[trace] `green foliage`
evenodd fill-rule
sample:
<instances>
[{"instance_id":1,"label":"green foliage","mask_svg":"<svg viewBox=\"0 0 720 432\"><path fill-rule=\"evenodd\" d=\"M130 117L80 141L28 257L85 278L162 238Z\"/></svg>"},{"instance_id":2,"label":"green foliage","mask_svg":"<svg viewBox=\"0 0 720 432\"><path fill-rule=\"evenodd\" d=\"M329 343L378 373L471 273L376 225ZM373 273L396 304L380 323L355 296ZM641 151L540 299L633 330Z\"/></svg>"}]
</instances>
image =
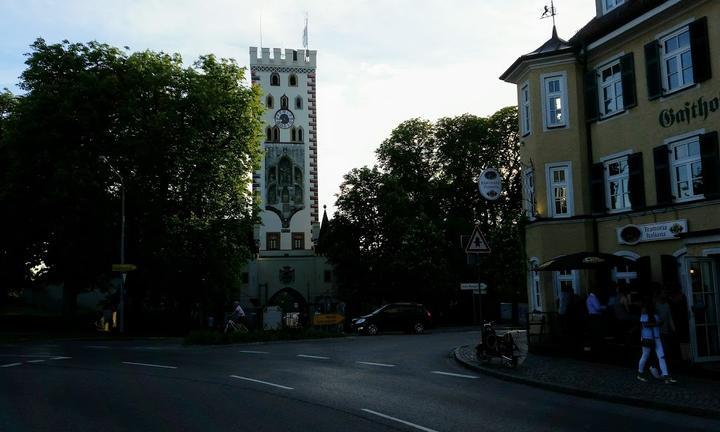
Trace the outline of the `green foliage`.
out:
<instances>
[{"instance_id":1,"label":"green foliage","mask_svg":"<svg viewBox=\"0 0 720 432\"><path fill-rule=\"evenodd\" d=\"M412 119L399 125L377 150L378 166L355 169L345 175L336 204L337 211L322 246L336 269L343 295L352 302L421 301L442 314L451 312L449 305L460 298L459 283L477 280L475 270L468 267L459 236L470 234L475 223L479 223L493 249L493 254L483 260L482 278L508 301L524 283L524 266L519 235L522 197L516 108L504 108L488 118L466 115L441 119L434 123L419 119ZM503 178L503 194L491 204L480 197L477 187L477 177L481 170L489 167L498 168Z\"/></svg>"},{"instance_id":2,"label":"green foliage","mask_svg":"<svg viewBox=\"0 0 720 432\"><path fill-rule=\"evenodd\" d=\"M111 263L119 260L121 191L125 188L127 224L126 261L138 265L138 271L128 276L128 291L136 312L158 309L188 311L191 303L202 302L208 308L219 307L239 284L242 263L250 256L249 233L256 217L249 187L252 172L260 161L261 107L258 90L245 84L244 70L233 61L204 55L191 67L184 67L180 56L148 51L129 54L101 42L48 44L40 38L32 45L19 86L27 93L18 98L0 95L0 162L3 166L0 199L4 208L15 208L14 214L1 216L0 250L20 263L21 280L39 276L29 270L42 263L45 277L65 284L70 309L78 292L107 285Z\"/></svg>"}]
</instances>

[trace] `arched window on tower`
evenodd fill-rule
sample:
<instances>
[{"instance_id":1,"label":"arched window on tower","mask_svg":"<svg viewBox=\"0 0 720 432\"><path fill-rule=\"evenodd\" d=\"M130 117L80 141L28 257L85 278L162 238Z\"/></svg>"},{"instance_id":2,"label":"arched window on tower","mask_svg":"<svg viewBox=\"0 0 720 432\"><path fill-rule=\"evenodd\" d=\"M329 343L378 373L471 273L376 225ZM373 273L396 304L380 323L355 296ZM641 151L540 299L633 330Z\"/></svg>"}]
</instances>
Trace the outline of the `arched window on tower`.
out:
<instances>
[{"instance_id":1,"label":"arched window on tower","mask_svg":"<svg viewBox=\"0 0 720 432\"><path fill-rule=\"evenodd\" d=\"M303 102L302 97L298 95L295 99L295 109L301 110L303 107Z\"/></svg>"},{"instance_id":2,"label":"arched window on tower","mask_svg":"<svg viewBox=\"0 0 720 432\"><path fill-rule=\"evenodd\" d=\"M296 140L297 142L297 137L296 128L294 127L292 128L291 129L291 141L295 142Z\"/></svg>"},{"instance_id":3,"label":"arched window on tower","mask_svg":"<svg viewBox=\"0 0 720 432\"><path fill-rule=\"evenodd\" d=\"M297 141L302 142L304 141L304 135L302 127L299 127L297 130Z\"/></svg>"},{"instance_id":4,"label":"arched window on tower","mask_svg":"<svg viewBox=\"0 0 720 432\"><path fill-rule=\"evenodd\" d=\"M279 142L280 140L280 129L276 126L274 127L273 128L273 141L275 142Z\"/></svg>"},{"instance_id":5,"label":"arched window on tower","mask_svg":"<svg viewBox=\"0 0 720 432\"><path fill-rule=\"evenodd\" d=\"M272 73L270 79L270 85L273 86L280 86L280 77L278 73Z\"/></svg>"},{"instance_id":6,"label":"arched window on tower","mask_svg":"<svg viewBox=\"0 0 720 432\"><path fill-rule=\"evenodd\" d=\"M289 86L295 87L298 85L297 82L297 77L295 74L291 74L289 77Z\"/></svg>"},{"instance_id":7,"label":"arched window on tower","mask_svg":"<svg viewBox=\"0 0 720 432\"><path fill-rule=\"evenodd\" d=\"M266 107L270 109L274 108L274 99L272 95L267 95L266 98Z\"/></svg>"},{"instance_id":8,"label":"arched window on tower","mask_svg":"<svg viewBox=\"0 0 720 432\"><path fill-rule=\"evenodd\" d=\"M293 50L293 61L297 61L298 57L297 56L297 50Z\"/></svg>"},{"instance_id":9,"label":"arched window on tower","mask_svg":"<svg viewBox=\"0 0 720 432\"><path fill-rule=\"evenodd\" d=\"M273 136L272 129L271 127L267 127L266 130L266 141L269 142L273 141Z\"/></svg>"},{"instance_id":10,"label":"arched window on tower","mask_svg":"<svg viewBox=\"0 0 720 432\"><path fill-rule=\"evenodd\" d=\"M284 94L281 98L281 109L288 109L288 97L285 95Z\"/></svg>"}]
</instances>

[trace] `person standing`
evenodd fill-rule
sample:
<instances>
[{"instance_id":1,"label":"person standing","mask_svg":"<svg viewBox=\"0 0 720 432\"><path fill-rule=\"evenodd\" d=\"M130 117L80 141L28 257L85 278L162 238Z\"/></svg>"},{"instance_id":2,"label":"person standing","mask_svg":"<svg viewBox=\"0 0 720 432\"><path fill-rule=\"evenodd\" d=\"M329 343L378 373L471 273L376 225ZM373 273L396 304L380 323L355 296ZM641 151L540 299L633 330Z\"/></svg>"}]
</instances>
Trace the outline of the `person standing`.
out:
<instances>
[{"instance_id":1,"label":"person standing","mask_svg":"<svg viewBox=\"0 0 720 432\"><path fill-rule=\"evenodd\" d=\"M661 379L668 384L674 383L677 381L670 376L665 358L662 341L660 335L660 317L657 315L654 302L649 298L640 316L641 332L641 342L642 354L639 361L637 379L644 382L648 381L647 373L645 371L646 364L653 350L655 351L658 361L661 374Z\"/></svg>"}]
</instances>

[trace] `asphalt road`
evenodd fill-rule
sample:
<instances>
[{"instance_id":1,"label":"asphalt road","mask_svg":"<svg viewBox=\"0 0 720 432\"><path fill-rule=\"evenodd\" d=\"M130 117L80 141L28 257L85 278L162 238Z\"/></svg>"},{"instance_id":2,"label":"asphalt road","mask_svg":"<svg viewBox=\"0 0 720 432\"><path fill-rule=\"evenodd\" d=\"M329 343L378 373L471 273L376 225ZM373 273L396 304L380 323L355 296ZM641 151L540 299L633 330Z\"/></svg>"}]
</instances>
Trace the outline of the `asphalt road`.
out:
<instances>
[{"instance_id":1,"label":"asphalt road","mask_svg":"<svg viewBox=\"0 0 720 432\"><path fill-rule=\"evenodd\" d=\"M182 347L176 341L156 340L113 342L78 341L0 346L0 431L222 431L226 430L257 431L536 431L588 431L628 430L637 431L720 430L720 422L688 416L568 396L481 375L460 367L450 355L451 348L477 340L478 332L461 331L417 335L389 335L310 341L211 347Z\"/></svg>"}]
</instances>

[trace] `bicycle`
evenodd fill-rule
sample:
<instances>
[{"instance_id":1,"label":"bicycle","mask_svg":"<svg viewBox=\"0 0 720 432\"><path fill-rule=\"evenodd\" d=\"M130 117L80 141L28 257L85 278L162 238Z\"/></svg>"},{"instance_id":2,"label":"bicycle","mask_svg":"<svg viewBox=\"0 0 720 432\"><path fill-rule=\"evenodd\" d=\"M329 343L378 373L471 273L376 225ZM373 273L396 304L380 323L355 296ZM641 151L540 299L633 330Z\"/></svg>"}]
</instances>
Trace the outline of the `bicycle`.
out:
<instances>
[{"instance_id":1,"label":"bicycle","mask_svg":"<svg viewBox=\"0 0 720 432\"><path fill-rule=\"evenodd\" d=\"M234 321L235 320L229 319L226 324L224 331L224 333L234 332L247 333L249 332L249 330L243 323Z\"/></svg>"}]
</instances>

